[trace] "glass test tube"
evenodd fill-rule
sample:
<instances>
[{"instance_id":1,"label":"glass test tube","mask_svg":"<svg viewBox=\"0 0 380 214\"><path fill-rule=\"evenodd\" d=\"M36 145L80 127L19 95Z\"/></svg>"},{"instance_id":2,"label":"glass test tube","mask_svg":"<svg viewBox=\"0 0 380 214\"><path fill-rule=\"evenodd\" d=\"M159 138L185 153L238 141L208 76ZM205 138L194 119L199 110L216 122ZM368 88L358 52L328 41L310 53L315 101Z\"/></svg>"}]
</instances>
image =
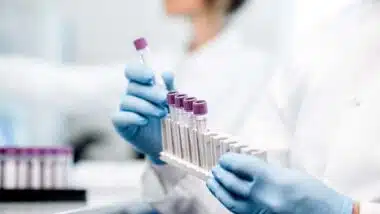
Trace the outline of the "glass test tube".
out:
<instances>
[{"instance_id":1,"label":"glass test tube","mask_svg":"<svg viewBox=\"0 0 380 214\"><path fill-rule=\"evenodd\" d=\"M194 97L189 97L184 99L184 116L183 118L184 122L183 129L181 129L184 133L184 138L182 142L182 150L184 153L184 159L190 162L192 162L192 152L190 134L191 130L193 126L192 124L193 120L192 121L193 115L193 104L196 100L196 98Z\"/></svg>"},{"instance_id":2,"label":"glass test tube","mask_svg":"<svg viewBox=\"0 0 380 214\"><path fill-rule=\"evenodd\" d=\"M70 179L71 173L71 171L73 163L73 152L72 148L68 147L63 149L64 153L63 156L64 154L63 161L64 159L63 176L62 180L63 184L63 188L69 188L70 182L69 177Z\"/></svg>"},{"instance_id":3,"label":"glass test tube","mask_svg":"<svg viewBox=\"0 0 380 214\"><path fill-rule=\"evenodd\" d=\"M199 157L198 158L200 167L205 167L206 165L205 161L206 157L205 150L205 135L204 135L207 131L207 112L208 114L207 102L203 100L199 100L193 103L193 112L194 118L193 123L197 132L197 144L194 146L198 148L198 153Z\"/></svg>"},{"instance_id":4,"label":"glass test tube","mask_svg":"<svg viewBox=\"0 0 380 214\"><path fill-rule=\"evenodd\" d=\"M18 161L19 162L18 165L17 188L20 189L24 189L28 188L28 165L28 159L29 157L27 148L19 148Z\"/></svg>"},{"instance_id":5,"label":"glass test tube","mask_svg":"<svg viewBox=\"0 0 380 214\"><path fill-rule=\"evenodd\" d=\"M5 179L4 188L7 189L16 189L17 187L17 173L18 169L17 162L17 152L16 148L5 148L5 174Z\"/></svg>"},{"instance_id":6,"label":"glass test tube","mask_svg":"<svg viewBox=\"0 0 380 214\"><path fill-rule=\"evenodd\" d=\"M175 96L175 106L176 120L174 123L174 130L175 136L173 146L174 144L175 154L176 156L180 158L183 158L182 147L181 142L183 138L184 140L184 133L185 132L181 131L181 125L183 125L184 111L183 107L184 107L183 103L184 99L188 96L185 94L179 94Z\"/></svg>"},{"instance_id":7,"label":"glass test tube","mask_svg":"<svg viewBox=\"0 0 380 214\"><path fill-rule=\"evenodd\" d=\"M165 118L164 119L165 129L166 129L164 133L166 142L163 142L164 147L164 151L169 153L174 154L174 152L172 126L173 121L175 121L175 96L179 93L172 91L174 92L169 92L167 95L167 100L169 108L169 115Z\"/></svg>"},{"instance_id":8,"label":"glass test tube","mask_svg":"<svg viewBox=\"0 0 380 214\"><path fill-rule=\"evenodd\" d=\"M4 189L5 185L6 173L5 175L6 159L6 149L4 148L0 148L0 189Z\"/></svg>"},{"instance_id":9,"label":"glass test tube","mask_svg":"<svg viewBox=\"0 0 380 214\"><path fill-rule=\"evenodd\" d=\"M149 68L154 69L148 44L145 38L139 38L135 40L134 39L134 44L135 48L138 52L140 57L141 63L149 67ZM154 71L154 80L156 84L161 86L165 86L165 82L157 71Z\"/></svg>"}]
</instances>

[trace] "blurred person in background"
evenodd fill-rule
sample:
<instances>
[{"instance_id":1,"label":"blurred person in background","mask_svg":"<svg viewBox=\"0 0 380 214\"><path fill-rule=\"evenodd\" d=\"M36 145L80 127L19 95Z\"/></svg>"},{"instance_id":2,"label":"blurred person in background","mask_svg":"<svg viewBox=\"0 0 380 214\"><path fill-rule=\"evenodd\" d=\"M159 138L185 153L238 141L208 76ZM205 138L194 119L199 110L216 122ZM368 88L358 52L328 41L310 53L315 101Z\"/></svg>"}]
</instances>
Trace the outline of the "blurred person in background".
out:
<instances>
[{"instance_id":1,"label":"blurred person in background","mask_svg":"<svg viewBox=\"0 0 380 214\"><path fill-rule=\"evenodd\" d=\"M190 39L184 48L182 53L178 53L177 60L172 61L175 74L175 82L173 82L173 73L162 73L168 90L176 90L198 98L207 100L210 111L208 117L208 122L211 128L238 136L243 135L242 130L250 118L246 117L247 111L255 102L257 97L270 79L274 66L273 58L263 50L246 47L240 34L233 28L234 22L234 17L246 2L241 0L165 0L164 5L169 16L183 16L189 21L192 31ZM227 213L228 211L210 194L202 181L160 161L158 155L162 149L159 119L167 113L160 105L165 102L167 90L151 85L153 74L148 67L126 65L126 75L129 81L127 91L120 105L120 110L113 119L116 129L125 139L148 157L148 167L143 177L144 198L151 201L154 207L162 213ZM158 55L153 58L154 71L162 71L161 67L164 55Z\"/></svg>"}]
</instances>

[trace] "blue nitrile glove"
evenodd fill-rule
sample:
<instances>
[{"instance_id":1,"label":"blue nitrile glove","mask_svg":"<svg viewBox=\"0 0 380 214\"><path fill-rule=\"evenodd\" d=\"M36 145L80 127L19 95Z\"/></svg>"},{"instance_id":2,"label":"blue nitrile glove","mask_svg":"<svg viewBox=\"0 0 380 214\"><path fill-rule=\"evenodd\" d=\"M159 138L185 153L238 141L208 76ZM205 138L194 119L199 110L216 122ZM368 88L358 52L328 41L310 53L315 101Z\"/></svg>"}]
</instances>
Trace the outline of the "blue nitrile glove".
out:
<instances>
[{"instance_id":1,"label":"blue nitrile glove","mask_svg":"<svg viewBox=\"0 0 380 214\"><path fill-rule=\"evenodd\" d=\"M145 154L156 164L162 164L163 162L158 159L159 154L162 150L161 133L160 119L167 115L168 109L166 99L167 91L173 89L173 75L170 73L165 73L162 75L166 85L166 88L155 84L153 71L145 67L142 66L138 67L127 67L125 73L129 82L127 91L120 105L120 110L113 118L113 123L120 135L127 141L133 145L136 149Z\"/></svg>"},{"instance_id":2,"label":"blue nitrile glove","mask_svg":"<svg viewBox=\"0 0 380 214\"><path fill-rule=\"evenodd\" d=\"M309 176L297 171L284 168L274 167L252 156L231 153L222 156L217 167L212 170L214 177L207 181L207 186L214 196L226 207L234 213L239 214L323 214L351 214L353 209L353 201L349 198L339 194L326 186L321 182Z\"/></svg>"}]
</instances>

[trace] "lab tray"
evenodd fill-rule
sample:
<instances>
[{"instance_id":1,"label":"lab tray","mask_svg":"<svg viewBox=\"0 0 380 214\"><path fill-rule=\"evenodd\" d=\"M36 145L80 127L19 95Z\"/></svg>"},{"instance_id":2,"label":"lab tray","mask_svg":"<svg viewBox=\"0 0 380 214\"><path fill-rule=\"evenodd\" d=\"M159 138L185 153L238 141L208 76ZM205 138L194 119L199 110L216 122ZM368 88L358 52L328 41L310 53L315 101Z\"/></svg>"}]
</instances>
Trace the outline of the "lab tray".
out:
<instances>
[{"instance_id":1,"label":"lab tray","mask_svg":"<svg viewBox=\"0 0 380 214\"><path fill-rule=\"evenodd\" d=\"M74 189L58 190L60 189L51 190L47 190L25 189L0 189L0 202L70 202L82 202L86 201L86 190Z\"/></svg>"}]
</instances>

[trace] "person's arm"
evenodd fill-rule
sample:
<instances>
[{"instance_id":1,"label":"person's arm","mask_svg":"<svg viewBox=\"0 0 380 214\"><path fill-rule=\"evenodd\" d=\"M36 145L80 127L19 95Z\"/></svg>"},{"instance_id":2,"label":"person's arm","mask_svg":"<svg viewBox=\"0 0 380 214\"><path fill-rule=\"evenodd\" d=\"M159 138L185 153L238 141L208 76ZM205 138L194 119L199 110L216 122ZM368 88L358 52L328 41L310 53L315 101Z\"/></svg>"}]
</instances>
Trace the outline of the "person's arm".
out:
<instances>
[{"instance_id":1,"label":"person's arm","mask_svg":"<svg viewBox=\"0 0 380 214\"><path fill-rule=\"evenodd\" d=\"M112 67L102 66L54 66L41 60L35 60L22 58L0 57L0 92L3 97L14 97L26 101L44 103L54 106L58 109L66 110L71 109L77 111L88 111L88 109L99 108L108 110L112 110L117 105L120 95L125 88L126 83L123 77L123 66L116 66Z\"/></svg>"}]
</instances>

